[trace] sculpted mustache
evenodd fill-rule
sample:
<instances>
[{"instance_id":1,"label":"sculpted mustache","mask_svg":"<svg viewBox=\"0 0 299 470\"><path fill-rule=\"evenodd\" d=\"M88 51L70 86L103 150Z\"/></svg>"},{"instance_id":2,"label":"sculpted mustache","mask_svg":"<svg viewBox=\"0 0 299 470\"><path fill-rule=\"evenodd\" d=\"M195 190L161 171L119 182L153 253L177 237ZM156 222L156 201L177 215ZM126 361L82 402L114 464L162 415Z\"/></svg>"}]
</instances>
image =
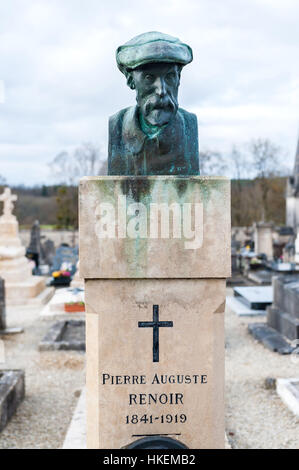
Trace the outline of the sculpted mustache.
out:
<instances>
[{"instance_id":1,"label":"sculpted mustache","mask_svg":"<svg viewBox=\"0 0 299 470\"><path fill-rule=\"evenodd\" d=\"M145 108L146 113L148 113L154 110L159 110L163 109L164 110L168 110L172 111L175 110L177 104L170 99L166 99L168 100L150 101L150 100L146 103Z\"/></svg>"}]
</instances>

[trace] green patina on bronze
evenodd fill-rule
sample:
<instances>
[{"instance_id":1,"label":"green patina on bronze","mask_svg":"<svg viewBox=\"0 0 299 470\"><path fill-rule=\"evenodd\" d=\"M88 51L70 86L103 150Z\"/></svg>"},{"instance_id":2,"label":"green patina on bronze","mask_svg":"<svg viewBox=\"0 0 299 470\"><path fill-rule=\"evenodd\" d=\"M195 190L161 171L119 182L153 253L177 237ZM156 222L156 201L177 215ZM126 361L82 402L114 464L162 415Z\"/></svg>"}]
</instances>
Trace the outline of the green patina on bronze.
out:
<instances>
[{"instance_id":1,"label":"green patina on bronze","mask_svg":"<svg viewBox=\"0 0 299 470\"><path fill-rule=\"evenodd\" d=\"M127 207L133 203L142 203L146 208L148 216L149 214L149 210L152 199L152 192L155 181L148 178L138 177L134 178L122 178L120 181L120 186L121 192L126 198L126 203ZM130 275L134 275L139 277L143 277L147 271L148 238L142 238L138 236L134 238L125 237L124 241L124 247ZM149 228L149 217L147 217L147 228ZM134 219L135 215L132 215L130 220Z\"/></svg>"},{"instance_id":2,"label":"green patina on bronze","mask_svg":"<svg viewBox=\"0 0 299 470\"><path fill-rule=\"evenodd\" d=\"M151 175L182 175L186 176L199 175L198 129L196 115L188 112L178 106L178 92L182 67L191 62L193 58L191 48L176 38L157 32L150 32L138 36L117 49L116 57L118 67L126 77L128 86L136 91L137 106L123 109L110 118L109 125L108 175L142 176Z\"/></svg>"}]
</instances>

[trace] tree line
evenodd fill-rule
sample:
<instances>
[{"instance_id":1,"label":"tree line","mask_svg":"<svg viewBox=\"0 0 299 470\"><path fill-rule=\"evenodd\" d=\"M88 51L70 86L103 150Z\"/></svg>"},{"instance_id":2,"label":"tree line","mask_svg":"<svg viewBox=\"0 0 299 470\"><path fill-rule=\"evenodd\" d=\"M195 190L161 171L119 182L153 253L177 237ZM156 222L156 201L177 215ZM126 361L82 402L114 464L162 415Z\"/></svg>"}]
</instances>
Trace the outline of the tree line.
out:
<instances>
[{"instance_id":1,"label":"tree line","mask_svg":"<svg viewBox=\"0 0 299 470\"><path fill-rule=\"evenodd\" d=\"M233 146L230 152L224 154L209 149L200 151L200 175L221 175L225 174L231 178L231 194L232 226L248 226L257 221L273 222L277 225L285 225L285 194L287 178L291 171L284 166L285 152L269 140L260 138L252 140L241 146ZM51 174L58 183L51 185L44 185L32 187L19 186L11 187L18 196L15 212L21 226L30 226L35 220L39 220L40 224L56 226L58 228L73 229L78 227L78 197L77 184L80 177L87 175L107 175L107 162L98 148L91 143L84 143L71 153L64 151L58 154L49 164ZM5 180L0 175L0 189L5 186Z\"/></svg>"}]
</instances>

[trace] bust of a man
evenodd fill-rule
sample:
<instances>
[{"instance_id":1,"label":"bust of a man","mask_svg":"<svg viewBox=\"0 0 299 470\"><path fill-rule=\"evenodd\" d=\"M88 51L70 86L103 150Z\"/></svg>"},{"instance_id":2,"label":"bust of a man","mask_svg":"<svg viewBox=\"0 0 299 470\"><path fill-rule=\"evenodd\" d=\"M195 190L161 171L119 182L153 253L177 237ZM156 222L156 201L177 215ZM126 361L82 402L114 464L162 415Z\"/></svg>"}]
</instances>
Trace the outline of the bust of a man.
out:
<instances>
[{"instance_id":1,"label":"bust of a man","mask_svg":"<svg viewBox=\"0 0 299 470\"><path fill-rule=\"evenodd\" d=\"M188 112L178 107L178 91L182 67L192 61L192 49L178 39L159 32L149 32L138 36L117 49L116 58L118 67L126 77L128 86L136 92L137 106L129 107L118 112L109 119L108 175L199 175L198 139L197 120L196 115Z\"/></svg>"}]
</instances>

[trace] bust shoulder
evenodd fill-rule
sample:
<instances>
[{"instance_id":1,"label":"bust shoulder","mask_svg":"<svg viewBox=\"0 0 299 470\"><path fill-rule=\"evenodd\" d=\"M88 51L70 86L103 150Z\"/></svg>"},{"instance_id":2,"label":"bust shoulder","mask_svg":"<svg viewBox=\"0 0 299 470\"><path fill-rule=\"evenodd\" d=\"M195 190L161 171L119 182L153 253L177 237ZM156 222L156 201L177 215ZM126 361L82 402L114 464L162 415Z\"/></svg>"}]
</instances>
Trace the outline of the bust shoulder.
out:
<instances>
[{"instance_id":1,"label":"bust shoulder","mask_svg":"<svg viewBox=\"0 0 299 470\"><path fill-rule=\"evenodd\" d=\"M183 119L191 124L191 123L197 125L197 118L196 114L192 113L189 112L182 108L179 108L178 111L180 115L181 115Z\"/></svg>"},{"instance_id":2,"label":"bust shoulder","mask_svg":"<svg viewBox=\"0 0 299 470\"><path fill-rule=\"evenodd\" d=\"M122 124L124 117L128 112L128 111L133 110L131 109L135 107L128 107L121 110L109 117L109 129L114 129L121 124Z\"/></svg>"}]
</instances>

